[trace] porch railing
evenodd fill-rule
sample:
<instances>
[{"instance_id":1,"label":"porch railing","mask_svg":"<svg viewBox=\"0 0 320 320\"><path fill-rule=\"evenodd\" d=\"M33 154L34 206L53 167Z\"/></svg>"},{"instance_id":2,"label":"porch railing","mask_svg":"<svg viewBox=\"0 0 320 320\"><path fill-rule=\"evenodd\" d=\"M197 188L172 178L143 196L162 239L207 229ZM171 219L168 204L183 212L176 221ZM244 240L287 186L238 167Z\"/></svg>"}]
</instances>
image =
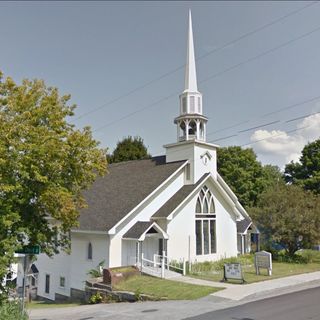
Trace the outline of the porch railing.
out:
<instances>
[{"instance_id":1,"label":"porch railing","mask_svg":"<svg viewBox=\"0 0 320 320\"><path fill-rule=\"evenodd\" d=\"M183 274L181 275L186 275L186 263L185 259L183 259L179 261L169 260L169 258L165 255L165 251L163 254L163 256L156 254L154 254L154 260L159 260L163 259L164 261L165 267L167 270L171 270Z\"/></svg>"},{"instance_id":2,"label":"porch railing","mask_svg":"<svg viewBox=\"0 0 320 320\"><path fill-rule=\"evenodd\" d=\"M130 261L139 268L141 272L145 272L152 275L158 276L165 279L165 270L167 270L179 273L186 276L186 261L183 259L179 261L170 261L168 257L163 251L163 255L155 254L153 256L153 260L151 260L146 258L142 252L140 259L138 259L135 257L130 257Z\"/></svg>"}]
</instances>

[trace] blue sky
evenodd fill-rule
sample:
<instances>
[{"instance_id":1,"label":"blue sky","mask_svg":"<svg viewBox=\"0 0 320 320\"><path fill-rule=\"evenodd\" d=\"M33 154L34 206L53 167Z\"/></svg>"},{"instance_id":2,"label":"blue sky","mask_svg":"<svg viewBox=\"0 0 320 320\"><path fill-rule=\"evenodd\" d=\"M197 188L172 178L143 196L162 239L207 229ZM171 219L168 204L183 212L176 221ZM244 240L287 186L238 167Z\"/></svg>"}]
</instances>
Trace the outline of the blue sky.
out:
<instances>
[{"instance_id":1,"label":"blue sky","mask_svg":"<svg viewBox=\"0 0 320 320\"><path fill-rule=\"evenodd\" d=\"M187 26L188 8L192 11L199 91L203 93L204 113L209 119L207 140L224 146L233 145L243 145L262 140L251 145L262 162L276 164L280 166L292 159L296 160L304 144L319 137L320 127L320 114L288 122L286 121L320 111L320 72L320 3L302 1L266 2L192 2L74 2L0 2L0 70L18 82L25 78L42 78L48 85L58 87L61 93L71 93L73 102L78 105L73 121L78 127L91 126L96 139L100 141L102 147L114 148L118 140L128 135L140 135L153 155L164 153L162 145L176 140L176 130L173 120L179 111L178 94L183 91L184 75L183 65L186 58ZM293 105L297 105L268 116L263 115ZM275 124L259 128L247 130L271 122Z\"/></svg>"}]
</instances>

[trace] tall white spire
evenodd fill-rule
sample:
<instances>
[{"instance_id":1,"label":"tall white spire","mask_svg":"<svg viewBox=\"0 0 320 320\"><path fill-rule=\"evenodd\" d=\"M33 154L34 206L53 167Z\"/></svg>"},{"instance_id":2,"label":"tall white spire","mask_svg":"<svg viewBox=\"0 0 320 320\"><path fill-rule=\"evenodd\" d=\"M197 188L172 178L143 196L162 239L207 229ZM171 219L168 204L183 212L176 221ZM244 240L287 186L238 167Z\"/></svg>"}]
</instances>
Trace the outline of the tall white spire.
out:
<instances>
[{"instance_id":1,"label":"tall white spire","mask_svg":"<svg viewBox=\"0 0 320 320\"><path fill-rule=\"evenodd\" d=\"M177 126L177 136L178 142L195 140L206 141L206 128L207 118L203 116L202 107L202 94L198 91L197 84L195 60L192 25L191 11L189 10L188 40L186 69L185 72L185 86L184 90L180 96L180 115L173 120Z\"/></svg>"},{"instance_id":2,"label":"tall white spire","mask_svg":"<svg viewBox=\"0 0 320 320\"><path fill-rule=\"evenodd\" d=\"M196 67L195 63L194 46L193 37L192 22L191 11L189 8L189 18L188 35L187 56L186 66L185 73L185 88L184 92L198 92L197 85Z\"/></svg>"}]
</instances>

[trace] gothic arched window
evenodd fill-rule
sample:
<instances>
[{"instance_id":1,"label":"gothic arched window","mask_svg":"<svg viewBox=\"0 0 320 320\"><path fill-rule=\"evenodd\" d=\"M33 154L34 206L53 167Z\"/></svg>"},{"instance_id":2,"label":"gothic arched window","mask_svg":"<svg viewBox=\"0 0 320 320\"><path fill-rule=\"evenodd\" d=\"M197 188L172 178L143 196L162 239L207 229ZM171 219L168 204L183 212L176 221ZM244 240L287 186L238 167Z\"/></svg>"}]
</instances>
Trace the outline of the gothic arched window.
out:
<instances>
[{"instance_id":1,"label":"gothic arched window","mask_svg":"<svg viewBox=\"0 0 320 320\"><path fill-rule=\"evenodd\" d=\"M211 192L206 185L201 190L198 197L196 204L195 226L196 240L196 255L203 255L212 253L216 253L216 221L215 208L213 196Z\"/></svg>"}]
</instances>

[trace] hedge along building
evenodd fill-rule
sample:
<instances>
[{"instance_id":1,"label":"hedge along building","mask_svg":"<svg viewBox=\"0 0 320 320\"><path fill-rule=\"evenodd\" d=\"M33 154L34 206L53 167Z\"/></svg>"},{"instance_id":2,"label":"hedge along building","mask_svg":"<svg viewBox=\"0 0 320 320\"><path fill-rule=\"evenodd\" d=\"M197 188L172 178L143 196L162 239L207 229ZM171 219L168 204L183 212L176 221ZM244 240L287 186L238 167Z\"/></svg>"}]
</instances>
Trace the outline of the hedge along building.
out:
<instances>
[{"instance_id":1,"label":"hedge along building","mask_svg":"<svg viewBox=\"0 0 320 320\"><path fill-rule=\"evenodd\" d=\"M104 260L105 267L116 267L140 263L142 254L147 259L152 261L155 255L162 255L163 251L169 260L209 261L236 255L250 250L250 228L254 229L250 217L238 201L235 195L217 172L217 146L206 142L206 130L207 118L203 115L202 94L198 91L196 73L191 16L189 12L188 47L184 90L180 96L180 115L174 119L177 129L177 142L165 145L166 155L150 159L124 162L110 165L109 172L105 177L97 179L91 188L84 193L89 208L81 210L78 229L71 231L71 254L58 254L52 260L41 254L36 264L39 270L38 295L51 299L62 296L75 295L83 290L88 271Z\"/></svg>"}]
</instances>

